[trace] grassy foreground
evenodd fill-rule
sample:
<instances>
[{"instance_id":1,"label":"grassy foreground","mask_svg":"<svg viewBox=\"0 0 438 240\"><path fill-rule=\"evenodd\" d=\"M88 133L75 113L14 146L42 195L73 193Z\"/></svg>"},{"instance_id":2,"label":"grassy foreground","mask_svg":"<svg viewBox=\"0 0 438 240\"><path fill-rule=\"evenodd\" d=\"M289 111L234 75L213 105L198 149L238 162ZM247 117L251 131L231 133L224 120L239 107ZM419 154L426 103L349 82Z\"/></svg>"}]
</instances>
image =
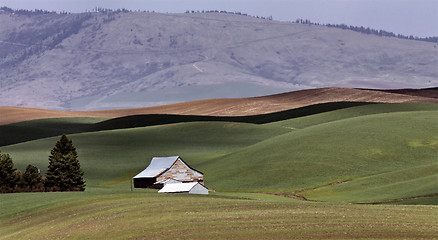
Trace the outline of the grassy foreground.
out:
<instances>
[{"instance_id":1,"label":"grassy foreground","mask_svg":"<svg viewBox=\"0 0 438 240\"><path fill-rule=\"evenodd\" d=\"M44 195L65 200L57 203L52 203L33 209L29 209L24 212L0 216L0 239L354 239L435 239L438 233L438 206L355 205L351 204L302 202L286 198L259 194L239 193L232 194L220 193L204 196L160 194L151 192L135 193L85 193L73 193L77 199L70 193L53 193ZM43 193L21 194L25 197L44 198Z\"/></svg>"}]
</instances>

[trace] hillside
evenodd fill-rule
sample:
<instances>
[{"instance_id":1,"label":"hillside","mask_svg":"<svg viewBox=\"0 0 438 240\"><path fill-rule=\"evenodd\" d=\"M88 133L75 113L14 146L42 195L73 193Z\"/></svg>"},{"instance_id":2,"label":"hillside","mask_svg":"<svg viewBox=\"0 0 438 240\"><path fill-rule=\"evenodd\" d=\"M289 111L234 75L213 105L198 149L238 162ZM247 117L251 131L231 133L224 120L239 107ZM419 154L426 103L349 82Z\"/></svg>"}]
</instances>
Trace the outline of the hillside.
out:
<instances>
[{"instance_id":1,"label":"hillside","mask_svg":"<svg viewBox=\"0 0 438 240\"><path fill-rule=\"evenodd\" d=\"M99 12L76 14L65 14L41 13L29 14L0 11L0 80L0 105L66 110L93 110L142 107L201 99L257 96L294 90L334 86L370 88L417 88L434 87L438 85L438 49L434 43L375 36L344 30L319 26L273 21L246 16L214 13L166 14L139 12Z\"/></svg>"},{"instance_id":2,"label":"hillside","mask_svg":"<svg viewBox=\"0 0 438 240\"><path fill-rule=\"evenodd\" d=\"M110 192L100 190L100 194L86 192L81 194L64 193L18 194L9 198L0 195L0 201L5 204L0 206L0 230L0 239L26 240L71 239L160 239L170 240L177 238L181 240L202 239L216 240L265 239L285 240L294 239L429 239L436 239L438 215L438 208L434 206L395 206L311 203L298 202L297 200L259 194L213 194L206 196L180 194L130 193L126 191ZM3 206L14 206L14 210ZM15 214L18 209L21 214Z\"/></svg>"},{"instance_id":3,"label":"hillside","mask_svg":"<svg viewBox=\"0 0 438 240\"><path fill-rule=\"evenodd\" d=\"M204 161L198 164L198 168L203 169L214 188L222 190L295 192L314 200L335 201L379 201L437 194L436 190L438 174L436 164L437 149L437 110L429 111L405 112L367 115L324 123L300 129L263 141L227 155ZM349 182L331 186L325 185L343 181ZM236 181L240 184L231 184ZM240 173L245 169L245 174Z\"/></svg>"},{"instance_id":4,"label":"hillside","mask_svg":"<svg viewBox=\"0 0 438 240\"><path fill-rule=\"evenodd\" d=\"M76 117L86 117L113 118L133 115L150 114L168 114L191 115L224 116L243 116L263 114L289 110L316 104L335 102L366 102L389 103L418 102L438 103L437 89L414 90L416 95L369 90L365 90L342 88L323 88L321 89L314 89L297 91L280 94L259 97L247 98L221 99L214 99L194 101L153 107L132 109L109 110L103 111L83 111L77 112L15 107L0 107L0 125L8 124L38 119L53 118Z\"/></svg>"},{"instance_id":5,"label":"hillside","mask_svg":"<svg viewBox=\"0 0 438 240\"><path fill-rule=\"evenodd\" d=\"M165 125L118 129L118 123L106 124L106 130L87 132L88 128L102 119L75 118L40 120L5 126L4 138L34 137L15 144L1 147L1 151L11 155L17 168L23 170L27 164L33 164L44 171L50 150L61 132L76 130L77 134L69 134L78 149L88 188L110 187L122 183L127 187L130 178L143 169L153 156L181 155L191 166L204 172L207 186L218 191L263 192L281 192L285 194L294 193L312 200L330 201L367 202L420 198L420 203L436 204L436 193L437 117L438 105L423 103L403 103L399 104L370 104L314 114L307 116L261 124L210 121L204 122L183 122ZM336 185L327 185L339 181L351 181ZM55 137L42 136L52 131ZM135 117L125 121L138 121Z\"/></svg>"},{"instance_id":6,"label":"hillside","mask_svg":"<svg viewBox=\"0 0 438 240\"><path fill-rule=\"evenodd\" d=\"M38 167L43 175L47 168L50 151L62 132L77 132L69 135L77 149L87 186L85 192L52 192L0 194L0 239L119 238L161 238L172 239L179 235L183 239L203 238L216 239L289 239L293 238L312 239L372 238L381 239L435 239L438 229L436 225L438 206L438 166L436 160L438 152L438 103L394 103L332 102L274 113L247 117L267 120L260 123L219 122L215 119L236 117L177 115L171 116L182 122L161 125L118 129L126 126L155 121L157 116L166 119L167 115L138 115L112 119L74 117L35 120L0 126L0 142L18 139L16 144L0 147L1 152L10 154L16 168L23 171L29 163ZM181 155L188 164L204 173L206 186L212 191L209 195L163 194L151 189L131 189L131 178L147 166L153 156ZM292 117L281 120L272 116L287 116L292 113ZM87 132L103 126L99 132ZM334 106L345 106L337 109L330 109ZM416 96L423 93L414 90Z\"/></svg>"}]
</instances>

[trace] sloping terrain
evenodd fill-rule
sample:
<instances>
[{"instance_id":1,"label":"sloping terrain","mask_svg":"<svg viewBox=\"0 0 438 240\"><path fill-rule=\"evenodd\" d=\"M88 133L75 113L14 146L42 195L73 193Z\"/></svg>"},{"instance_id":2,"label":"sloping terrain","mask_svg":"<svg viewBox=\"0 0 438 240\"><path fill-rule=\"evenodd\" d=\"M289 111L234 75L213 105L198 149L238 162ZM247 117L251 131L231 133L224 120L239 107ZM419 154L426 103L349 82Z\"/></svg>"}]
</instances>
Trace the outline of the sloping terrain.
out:
<instances>
[{"instance_id":1,"label":"sloping terrain","mask_svg":"<svg viewBox=\"0 0 438 240\"><path fill-rule=\"evenodd\" d=\"M134 115L149 114L168 114L191 115L226 116L243 116L264 114L288 110L317 104L335 102L366 102L389 103L418 102L423 102L438 103L438 98L427 97L377 91L342 88L322 88L297 91L274 95L250 98L222 99L215 99L194 101L167 105L146 108L96 111L81 112L61 111L28 108L10 107L0 107L0 125L38 119L72 117L89 117L112 118ZM435 94L438 90L417 90L418 94L425 91Z\"/></svg>"},{"instance_id":2,"label":"sloping terrain","mask_svg":"<svg viewBox=\"0 0 438 240\"><path fill-rule=\"evenodd\" d=\"M153 156L170 156L181 155L184 160L190 164L194 164L197 160L225 154L267 139L291 131L285 128L275 128L245 123L196 122L192 123L183 123L139 128L104 131L69 135L77 148L82 168L86 174L87 186L95 186L104 185L115 180L126 181L146 167ZM10 154L18 168L23 168L28 164L33 164L44 171L46 167L48 154L59 136L50 138L45 138L28 142L2 147L1 151Z\"/></svg>"},{"instance_id":3,"label":"sloping terrain","mask_svg":"<svg viewBox=\"0 0 438 240\"><path fill-rule=\"evenodd\" d=\"M34 120L21 122L0 126L0 131L3 135L0 139L0 146L4 146L47 137L57 136L64 133L67 134L76 133L93 132L105 130L109 130L133 128L150 126L163 125L174 123L197 122L225 122L248 123L262 124L297 118L310 115L358 106L366 105L375 103L353 102L335 102L333 103L328 103L312 105L300 108L266 114L243 116L216 116L194 115L156 114L133 115L117 118L108 119L102 118L89 118L85 117L67 118L53 118Z\"/></svg>"},{"instance_id":4,"label":"sloping terrain","mask_svg":"<svg viewBox=\"0 0 438 240\"><path fill-rule=\"evenodd\" d=\"M437 104L417 103L404 103L402 104L371 104L352 107L285 120L262 124L208 121L210 122L185 122L165 125L89 132L69 135L78 149L81 163L89 187L109 186L127 181L146 166L153 156L181 155L189 164L205 173L207 186L215 190L230 191L294 192L312 200L361 202L366 201L383 201L424 196L433 197L436 192L436 166L437 146ZM46 167L49 151L59 137L45 138L38 133L45 127L52 125L51 131L73 130L86 131L80 126L90 127L100 119L62 119L30 121L28 134L33 134L41 139L3 147L0 151L11 154L18 169L23 169L28 164L35 165L44 171ZM330 186L325 185L346 180L351 182ZM111 126L118 129L118 123ZM136 118L126 118L135 122Z\"/></svg>"},{"instance_id":5,"label":"sloping terrain","mask_svg":"<svg viewBox=\"0 0 438 240\"><path fill-rule=\"evenodd\" d=\"M211 13L205 14L165 14L138 12L100 12L77 14L51 14L0 11L0 80L0 105L67 110L94 110L152 106L198 99L257 96L293 90L334 86L372 88L415 88L436 87L438 75L438 49L434 43L375 36L350 31L319 26L272 21L239 15Z\"/></svg>"},{"instance_id":6,"label":"sloping terrain","mask_svg":"<svg viewBox=\"0 0 438 240\"><path fill-rule=\"evenodd\" d=\"M432 98L438 98L438 87L434 87L436 88L420 89L402 89L384 90L379 90L382 91L392 93L402 94L416 96Z\"/></svg>"},{"instance_id":7,"label":"sloping terrain","mask_svg":"<svg viewBox=\"0 0 438 240\"><path fill-rule=\"evenodd\" d=\"M437 231L437 189L438 167L436 161L438 150L438 103L397 103L393 104L367 104L262 124L226 122L191 122L74 134L69 135L77 149L87 186L86 192L61 192L0 194L0 239L119 238L157 238L172 239L176 237L183 239L203 238L216 239L289 239L299 237L303 239L342 239L346 238L405 239L435 239ZM206 196L175 194L157 194L156 190L130 189L130 179L147 165L153 156L181 155L187 163L205 173L205 184L214 191ZM16 167L23 171L27 164L34 164L44 173L47 166L49 152L59 137L43 138L0 148L1 152L10 154ZM61 119L44 119L14 124L15 127L28 127L27 134L36 136L44 131L82 131L105 119L83 118L65 118ZM303 201L264 193L268 193L305 198L312 201ZM391 203L384 205L362 204L345 204L339 202ZM394 204L422 204L418 206L398 206Z\"/></svg>"},{"instance_id":8,"label":"sloping terrain","mask_svg":"<svg viewBox=\"0 0 438 240\"><path fill-rule=\"evenodd\" d=\"M198 239L220 240L225 239L233 240L244 239L273 239L277 240L302 239L436 239L438 215L438 208L434 206L395 206L312 203L297 202L292 199L256 194L212 194L205 196L181 194L130 193L125 190L116 192L103 191L99 194L88 193L67 193L16 194L8 199L0 195L0 201L10 206L20 206L24 211L18 214L0 215L0 239L33 239L37 240L60 239L161 239L169 240L176 238L183 240ZM37 205L42 202L46 203L45 207ZM0 207L0 214L4 208Z\"/></svg>"},{"instance_id":9,"label":"sloping terrain","mask_svg":"<svg viewBox=\"0 0 438 240\"><path fill-rule=\"evenodd\" d=\"M208 175L212 188L223 190L258 191L282 191L299 193L305 189L304 196L310 199L329 201L380 201L421 196L436 195L438 171L436 167L438 151L437 117L438 111L424 111L377 114L329 122L297 130L256 144L224 156L204 161L196 165ZM350 182L318 188L328 184L348 181Z\"/></svg>"}]
</instances>

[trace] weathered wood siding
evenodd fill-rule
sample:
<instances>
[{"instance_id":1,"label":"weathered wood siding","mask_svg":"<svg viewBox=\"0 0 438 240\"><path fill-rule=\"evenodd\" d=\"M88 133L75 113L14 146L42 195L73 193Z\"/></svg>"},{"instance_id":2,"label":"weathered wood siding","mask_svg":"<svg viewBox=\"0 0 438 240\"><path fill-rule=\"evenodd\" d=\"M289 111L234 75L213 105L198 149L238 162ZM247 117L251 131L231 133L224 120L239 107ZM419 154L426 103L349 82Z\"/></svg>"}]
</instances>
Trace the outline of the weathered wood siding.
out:
<instances>
[{"instance_id":1,"label":"weathered wood siding","mask_svg":"<svg viewBox=\"0 0 438 240\"><path fill-rule=\"evenodd\" d=\"M200 173L191 169L179 159L178 159L171 168L161 175L161 176L157 177L157 182L163 181L169 179L175 179L184 182L198 182L203 183L203 175Z\"/></svg>"}]
</instances>

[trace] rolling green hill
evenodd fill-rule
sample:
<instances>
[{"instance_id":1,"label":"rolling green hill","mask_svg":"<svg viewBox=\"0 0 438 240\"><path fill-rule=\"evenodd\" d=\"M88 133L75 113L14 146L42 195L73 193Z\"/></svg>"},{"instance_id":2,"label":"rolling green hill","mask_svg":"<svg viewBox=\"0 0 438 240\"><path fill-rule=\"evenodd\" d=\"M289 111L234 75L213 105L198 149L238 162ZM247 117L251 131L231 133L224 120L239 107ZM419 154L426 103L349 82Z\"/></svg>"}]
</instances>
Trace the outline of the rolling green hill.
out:
<instances>
[{"instance_id":1,"label":"rolling green hill","mask_svg":"<svg viewBox=\"0 0 438 240\"><path fill-rule=\"evenodd\" d=\"M337 181L352 180L344 186L354 184L359 178L363 184L357 184L352 193L353 188L345 188L342 196L330 192L331 187L325 188L329 195L325 198L322 189L316 199L331 200L328 196L335 195L337 201L382 201L391 199L412 197L436 193L438 182L434 181L438 174L434 166L437 162L438 150L438 111L417 111L407 112L376 114L325 123L302 129L261 142L220 158L210 159L200 163L199 168L204 170L212 187L221 190L252 191L292 191L307 190L304 195L312 199L312 188L323 186ZM409 173L411 177L386 178L381 174L397 175L397 171L405 176ZM370 181L372 192L363 187L364 182ZM391 184L398 186L390 194L386 193ZM412 184L404 185L409 180ZM342 188L343 184L334 187ZM411 187L418 184L422 187ZM428 169L427 173L420 169Z\"/></svg>"},{"instance_id":2,"label":"rolling green hill","mask_svg":"<svg viewBox=\"0 0 438 240\"><path fill-rule=\"evenodd\" d=\"M289 132L289 129L267 127L253 124L220 122L206 122L196 123L182 123L151 127L104 131L69 135L77 148L80 162L85 173L85 177L89 185L97 185L116 180L126 181L145 168L153 156L164 156L179 155L190 164L198 160L229 153L277 135ZM9 153L13 159L16 166L23 170L27 164L32 164L42 169L47 168L49 152L59 137L53 137L9 146L1 148L2 152Z\"/></svg>"},{"instance_id":3,"label":"rolling green hill","mask_svg":"<svg viewBox=\"0 0 438 240\"><path fill-rule=\"evenodd\" d=\"M231 122L256 123L260 124L273 122L305 116L341 109L371 104L374 103L356 102L333 102L329 103L315 104L304 107L271 113L246 116L214 116L192 115L160 114L152 114L136 115L112 118L113 119L103 118L77 117L65 118L40 119L21 122L4 125L0 125L0 131L3 135L0 139L0 146L4 146L47 137L57 136L64 133L69 134L73 133L94 132L98 131L162 125L174 123L193 122L210 122L214 121Z\"/></svg>"},{"instance_id":4,"label":"rolling green hill","mask_svg":"<svg viewBox=\"0 0 438 240\"><path fill-rule=\"evenodd\" d=\"M389 200L395 199L397 201L412 198L416 198L421 201L428 198L437 200L438 195L437 191L438 175L438 165L435 157L435 164L427 165L421 165L418 167L413 167L400 170L386 172L356 179L352 181L340 184L322 187L317 189L311 189L300 193L308 198L317 200L328 201L351 201L364 202L381 201L382 199Z\"/></svg>"},{"instance_id":5,"label":"rolling green hill","mask_svg":"<svg viewBox=\"0 0 438 240\"><path fill-rule=\"evenodd\" d=\"M110 186L127 181L146 166L153 156L181 155L192 166L204 172L207 186L219 191L230 191L295 192L312 200L333 201L383 201L435 194L437 145L438 137L437 121L438 106L434 104L374 104L353 107L286 120L263 124L223 122L189 122L164 125L81 133L70 135L78 149L79 157L89 187ZM23 171L27 164L35 165L44 171L47 166L47 157L58 137L53 137L2 147L2 151L11 155L16 166ZM35 129L35 135L41 134L38 130L50 125L50 121L64 122L51 127L57 131L64 129L75 131L88 130L101 119L81 119L33 120L28 129ZM353 180L347 183L324 187L324 185L343 180ZM387 177L399 175L407 176L404 178ZM421 188L405 187L420 184ZM114 128L120 128L119 124L114 124ZM388 194L388 188L395 189Z\"/></svg>"},{"instance_id":6,"label":"rolling green hill","mask_svg":"<svg viewBox=\"0 0 438 240\"><path fill-rule=\"evenodd\" d=\"M68 134L85 132L94 124L98 122L106 120L105 118L78 118L55 118L34 120L16 123L5 125L0 125L0 131L2 135L0 138L0 146L4 146L49 137L58 136L64 133Z\"/></svg>"},{"instance_id":7,"label":"rolling green hill","mask_svg":"<svg viewBox=\"0 0 438 240\"><path fill-rule=\"evenodd\" d=\"M409 103L397 104L388 103L386 104L372 104L361 106L335 110L334 111L322 112L318 114L313 114L308 116L304 116L299 118L292 118L288 120L269 123L266 125L273 126L280 126L299 129L324 123L340 120L368 115L377 114L400 112L430 111L438 110L438 104L428 103Z\"/></svg>"},{"instance_id":8,"label":"rolling green hill","mask_svg":"<svg viewBox=\"0 0 438 240\"><path fill-rule=\"evenodd\" d=\"M435 109L438 110L438 105L430 103L379 104L360 102L333 102L311 105L304 107L271 113L246 116L209 116L187 115L163 114L155 114L135 115L110 119L106 118L73 117L69 118L57 118L33 120L4 125L0 125L0 131L3 135L0 139L0 146L4 146L49 137L57 136L64 133L68 134L75 133L92 132L106 130L122 129L188 122L208 122L215 121L266 124L270 126L296 128L301 128L331 121L372 114L383 113L408 111L431 110Z\"/></svg>"}]
</instances>

